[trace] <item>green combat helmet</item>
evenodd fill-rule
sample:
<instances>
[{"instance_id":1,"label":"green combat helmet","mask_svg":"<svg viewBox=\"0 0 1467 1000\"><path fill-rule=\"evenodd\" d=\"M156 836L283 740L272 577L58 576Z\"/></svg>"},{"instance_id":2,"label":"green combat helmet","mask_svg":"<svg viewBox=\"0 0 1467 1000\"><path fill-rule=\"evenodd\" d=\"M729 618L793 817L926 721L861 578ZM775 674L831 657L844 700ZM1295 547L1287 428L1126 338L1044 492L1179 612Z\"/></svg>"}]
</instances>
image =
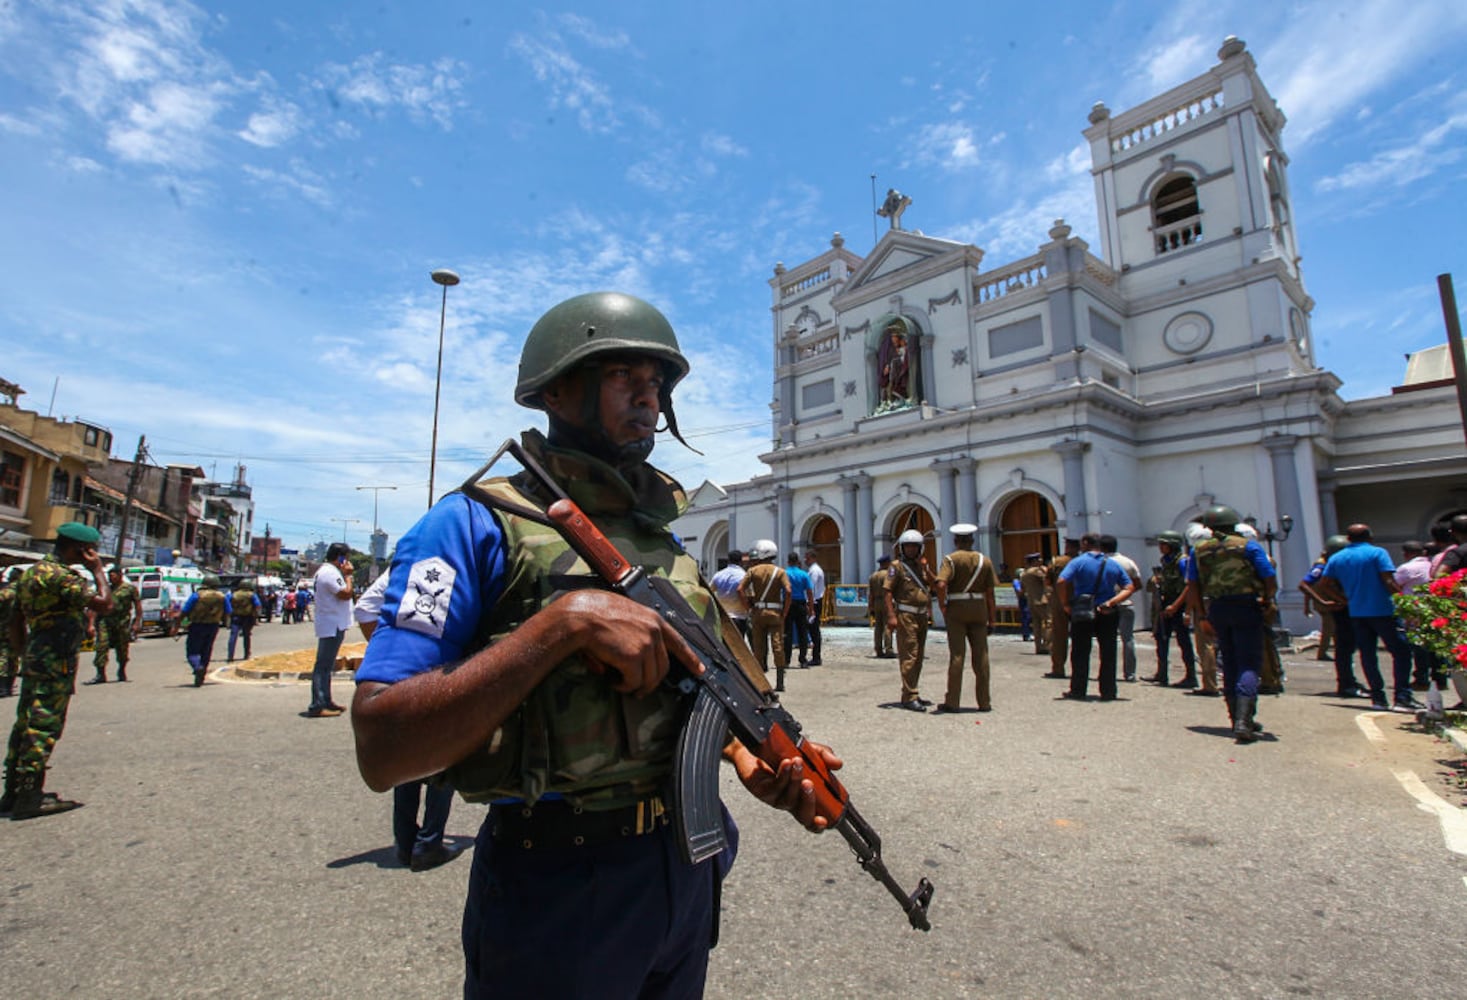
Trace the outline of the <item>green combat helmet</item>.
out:
<instances>
[{"instance_id":1,"label":"green combat helmet","mask_svg":"<svg viewBox=\"0 0 1467 1000\"><path fill-rule=\"evenodd\" d=\"M220 578L216 574L210 573L204 575L202 583L205 588L216 589L220 588L221 584Z\"/></svg>"},{"instance_id":2,"label":"green combat helmet","mask_svg":"<svg viewBox=\"0 0 1467 1000\"><path fill-rule=\"evenodd\" d=\"M681 351L671 324L659 310L639 298L616 292L598 292L575 296L551 308L534 324L523 346L514 398L523 406L544 410L542 390L558 377L599 356L607 354L639 354L653 356L662 362L665 375L659 394L661 411L673 436L690 449L678 431L672 403L672 390L689 371L689 363Z\"/></svg>"},{"instance_id":3,"label":"green combat helmet","mask_svg":"<svg viewBox=\"0 0 1467 1000\"><path fill-rule=\"evenodd\" d=\"M1348 539L1345 535L1335 534L1328 537L1325 541L1324 546L1324 550L1327 555L1332 555L1348 547L1349 543Z\"/></svg>"},{"instance_id":4,"label":"green combat helmet","mask_svg":"<svg viewBox=\"0 0 1467 1000\"><path fill-rule=\"evenodd\" d=\"M1204 512L1199 519L1202 524L1209 528L1233 533L1235 526L1243 519L1234 508L1224 505L1214 505Z\"/></svg>"},{"instance_id":5,"label":"green combat helmet","mask_svg":"<svg viewBox=\"0 0 1467 1000\"><path fill-rule=\"evenodd\" d=\"M1169 545L1175 550L1180 550L1184 544L1184 539L1180 532L1170 530L1166 530L1158 533L1156 537L1158 543L1164 543Z\"/></svg>"}]
</instances>

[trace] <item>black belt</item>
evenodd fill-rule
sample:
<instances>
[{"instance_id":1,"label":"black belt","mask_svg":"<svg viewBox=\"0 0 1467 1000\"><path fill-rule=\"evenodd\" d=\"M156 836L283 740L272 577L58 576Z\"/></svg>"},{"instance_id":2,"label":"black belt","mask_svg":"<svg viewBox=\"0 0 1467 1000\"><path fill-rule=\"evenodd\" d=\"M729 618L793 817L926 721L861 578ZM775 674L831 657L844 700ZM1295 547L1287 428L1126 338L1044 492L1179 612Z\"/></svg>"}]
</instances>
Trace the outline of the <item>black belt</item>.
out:
<instances>
[{"instance_id":1,"label":"black belt","mask_svg":"<svg viewBox=\"0 0 1467 1000\"><path fill-rule=\"evenodd\" d=\"M489 814L490 832L496 843L528 851L559 850L590 847L653 833L669 824L670 818L661 799L652 797L628 806L596 811L582 808L565 800L543 800L531 805L523 803L498 804L491 806Z\"/></svg>"}]
</instances>

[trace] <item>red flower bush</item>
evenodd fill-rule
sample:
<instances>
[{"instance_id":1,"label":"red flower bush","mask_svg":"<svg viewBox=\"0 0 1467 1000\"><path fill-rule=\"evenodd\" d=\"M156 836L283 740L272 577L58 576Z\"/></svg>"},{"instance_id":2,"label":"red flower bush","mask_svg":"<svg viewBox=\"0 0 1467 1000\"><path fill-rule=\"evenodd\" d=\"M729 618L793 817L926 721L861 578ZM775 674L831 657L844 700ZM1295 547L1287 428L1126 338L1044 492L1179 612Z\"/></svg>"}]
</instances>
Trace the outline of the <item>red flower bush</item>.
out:
<instances>
[{"instance_id":1,"label":"red flower bush","mask_svg":"<svg viewBox=\"0 0 1467 1000\"><path fill-rule=\"evenodd\" d=\"M1412 643L1432 650L1463 669L1467 669L1467 569L1434 580L1425 588L1413 594L1399 594L1394 597L1396 613L1403 619L1408 637Z\"/></svg>"}]
</instances>

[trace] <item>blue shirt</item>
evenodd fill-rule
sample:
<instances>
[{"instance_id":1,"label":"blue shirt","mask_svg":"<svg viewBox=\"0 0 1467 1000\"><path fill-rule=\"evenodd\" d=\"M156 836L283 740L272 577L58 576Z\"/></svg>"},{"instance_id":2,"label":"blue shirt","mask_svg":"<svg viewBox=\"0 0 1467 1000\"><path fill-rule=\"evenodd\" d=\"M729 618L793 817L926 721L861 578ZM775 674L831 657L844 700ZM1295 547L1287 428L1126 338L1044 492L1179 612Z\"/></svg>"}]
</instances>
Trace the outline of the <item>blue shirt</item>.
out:
<instances>
[{"instance_id":1,"label":"blue shirt","mask_svg":"<svg viewBox=\"0 0 1467 1000\"><path fill-rule=\"evenodd\" d=\"M1276 573L1272 564L1269 560L1265 549L1256 541L1248 539L1245 546L1244 554L1253 569L1260 579L1266 579L1275 577ZM1186 560L1183 570L1185 580L1200 582L1196 558L1195 555Z\"/></svg>"},{"instance_id":2,"label":"blue shirt","mask_svg":"<svg viewBox=\"0 0 1467 1000\"><path fill-rule=\"evenodd\" d=\"M1095 607L1114 596L1120 589L1131 586L1130 576L1118 562L1105 557L1102 552L1087 551L1072 559L1062 570L1059 580L1071 582L1071 596L1095 594Z\"/></svg>"},{"instance_id":3,"label":"blue shirt","mask_svg":"<svg viewBox=\"0 0 1467 1000\"><path fill-rule=\"evenodd\" d=\"M1395 567L1387 552L1380 547L1364 541L1352 543L1330 557L1323 572L1323 576L1333 579L1340 585L1347 597L1350 616L1355 617L1390 617L1395 614L1390 592L1381 577L1382 573L1393 573Z\"/></svg>"},{"instance_id":4,"label":"blue shirt","mask_svg":"<svg viewBox=\"0 0 1467 1000\"><path fill-rule=\"evenodd\" d=\"M1326 562L1322 561L1313 564L1309 572L1300 582L1312 586L1317 584L1322 577L1324 573Z\"/></svg>"},{"instance_id":5,"label":"blue shirt","mask_svg":"<svg viewBox=\"0 0 1467 1000\"><path fill-rule=\"evenodd\" d=\"M784 568L790 583L792 601L808 601L812 590L812 583L808 573L804 570L794 566L788 566Z\"/></svg>"},{"instance_id":6,"label":"blue shirt","mask_svg":"<svg viewBox=\"0 0 1467 1000\"><path fill-rule=\"evenodd\" d=\"M362 663L356 672L356 682L392 683L458 660L470 652L482 617L492 608L504 591L507 552L503 534L491 510L461 493L450 493L441 500L399 540L378 623Z\"/></svg>"}]
</instances>

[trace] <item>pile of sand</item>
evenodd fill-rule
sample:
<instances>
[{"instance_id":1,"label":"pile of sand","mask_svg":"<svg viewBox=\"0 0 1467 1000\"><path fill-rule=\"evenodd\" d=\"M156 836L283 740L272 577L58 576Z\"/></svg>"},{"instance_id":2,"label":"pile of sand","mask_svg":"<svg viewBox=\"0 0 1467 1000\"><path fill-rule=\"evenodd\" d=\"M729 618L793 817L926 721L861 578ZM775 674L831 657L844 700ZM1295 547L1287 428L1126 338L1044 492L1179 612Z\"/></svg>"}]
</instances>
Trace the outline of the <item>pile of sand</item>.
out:
<instances>
[{"instance_id":1,"label":"pile of sand","mask_svg":"<svg viewBox=\"0 0 1467 1000\"><path fill-rule=\"evenodd\" d=\"M248 662L249 669L259 671L277 671L281 673L309 674L315 665L315 648L309 648L290 652L276 653L251 658ZM366 649L365 641L351 644L343 644L339 652L335 667L337 671L355 670L360 663Z\"/></svg>"}]
</instances>

